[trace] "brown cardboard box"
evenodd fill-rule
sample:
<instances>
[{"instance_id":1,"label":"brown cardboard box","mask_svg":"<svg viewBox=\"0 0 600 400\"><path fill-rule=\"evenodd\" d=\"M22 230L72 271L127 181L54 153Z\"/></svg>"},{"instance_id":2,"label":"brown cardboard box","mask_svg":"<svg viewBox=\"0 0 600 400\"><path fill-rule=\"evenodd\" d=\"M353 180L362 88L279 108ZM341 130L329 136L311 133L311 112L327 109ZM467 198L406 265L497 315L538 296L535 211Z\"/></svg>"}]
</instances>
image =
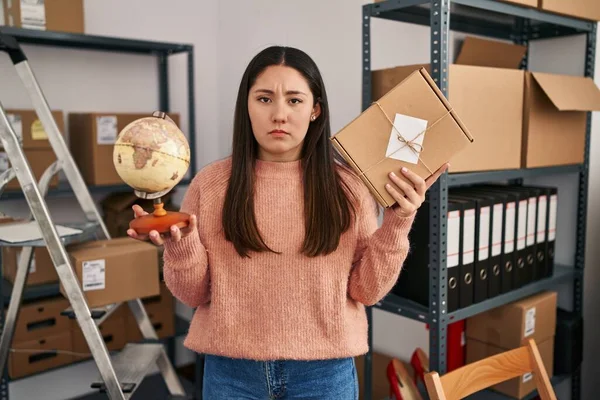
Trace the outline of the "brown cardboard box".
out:
<instances>
[{"instance_id":1,"label":"brown cardboard box","mask_svg":"<svg viewBox=\"0 0 600 400\"><path fill-rule=\"evenodd\" d=\"M59 297L37 301L22 305L16 322L13 340L16 343L26 342L59 334L65 331L71 330L71 324L69 319L60 313L70 306L68 300Z\"/></svg>"},{"instance_id":2,"label":"brown cardboard box","mask_svg":"<svg viewBox=\"0 0 600 400\"><path fill-rule=\"evenodd\" d=\"M496 385L492 387L492 389L515 399L521 399L537 389L531 372L520 377L514 378ZM467 339L466 350L466 362L471 363L504 352L508 350L472 339ZM553 373L554 353L554 335L540 342L536 342L539 351L548 376L551 377Z\"/></svg>"},{"instance_id":3,"label":"brown cardboard box","mask_svg":"<svg viewBox=\"0 0 600 400\"><path fill-rule=\"evenodd\" d=\"M143 299L143 303L149 318L156 332L159 339L162 338L173 336L175 332L175 306L174 297L163 282L161 282L159 295L146 298ZM126 320L126 328L127 342L138 342L143 339L138 325L133 315L128 307L125 308Z\"/></svg>"},{"instance_id":4,"label":"brown cardboard box","mask_svg":"<svg viewBox=\"0 0 600 400\"><path fill-rule=\"evenodd\" d=\"M69 127L70 149L86 183L93 185L119 185L124 183L118 174L113 163L113 145L120 131L136 119L152 116L152 112L146 113L69 113ZM168 113L174 122L179 126L179 113Z\"/></svg>"},{"instance_id":5,"label":"brown cardboard box","mask_svg":"<svg viewBox=\"0 0 600 400\"><path fill-rule=\"evenodd\" d=\"M600 2L597 0L539 0L541 9L564 15L571 16L596 21L600 21Z\"/></svg>"},{"instance_id":6,"label":"brown cardboard box","mask_svg":"<svg viewBox=\"0 0 600 400\"><path fill-rule=\"evenodd\" d=\"M126 337L126 312L129 311L127 304L123 304L109 317L99 326L100 332L109 351L117 351L123 349L127 342ZM77 353L90 354L86 357L91 359L91 355L89 347L79 325L75 322L72 336L73 342L73 351ZM86 358L82 356L79 358Z\"/></svg>"},{"instance_id":7,"label":"brown cardboard box","mask_svg":"<svg viewBox=\"0 0 600 400\"><path fill-rule=\"evenodd\" d=\"M466 337L473 339L505 349L512 349L526 344L527 340L534 339L538 344L555 335L556 322L557 292L542 292L542 293L493 309L470 318L466 322Z\"/></svg>"},{"instance_id":8,"label":"brown cardboard box","mask_svg":"<svg viewBox=\"0 0 600 400\"><path fill-rule=\"evenodd\" d=\"M107 240L100 240L69 246L68 252L79 283L89 307L96 307L155 295L159 294L159 278L157 252L156 247L149 243L139 241L127 237ZM61 283L60 288L61 293L65 295L64 287Z\"/></svg>"},{"instance_id":9,"label":"brown cardboard box","mask_svg":"<svg viewBox=\"0 0 600 400\"><path fill-rule=\"evenodd\" d=\"M450 65L448 73L449 77L448 96L453 107L476 140L452 158L450 172L462 172L521 168L521 147L523 124L523 103L525 72L518 69L526 49L522 46L517 46L500 42L467 37L462 45L455 63ZM416 69L423 67L430 71L430 65L408 65L394 68L372 71L372 99L377 100Z\"/></svg>"},{"instance_id":10,"label":"brown cardboard box","mask_svg":"<svg viewBox=\"0 0 600 400\"><path fill-rule=\"evenodd\" d=\"M84 33L84 9L83 0L53 0L42 2L35 4L31 2L25 2L17 0L3 0L6 25L16 27L40 30L57 31L75 33Z\"/></svg>"},{"instance_id":11,"label":"brown cardboard box","mask_svg":"<svg viewBox=\"0 0 600 400\"><path fill-rule=\"evenodd\" d=\"M145 210L149 212L153 209L153 200L145 200L139 198L132 192L119 192L113 193L108 196L101 202L104 220L110 235L114 238L127 236L126 232L129 228L129 224L133 218L133 212L131 207L135 204L139 205ZM164 204L164 209L168 211L177 211L172 201L173 190L161 198Z\"/></svg>"},{"instance_id":12,"label":"brown cardboard box","mask_svg":"<svg viewBox=\"0 0 600 400\"><path fill-rule=\"evenodd\" d=\"M25 149L51 149L47 133L35 110L31 109L7 109L6 113L10 123L17 136L22 137L22 147ZM64 136L64 113L60 110L53 110L52 115L60 132ZM1 143L0 148L2 148Z\"/></svg>"},{"instance_id":13,"label":"brown cardboard box","mask_svg":"<svg viewBox=\"0 0 600 400\"><path fill-rule=\"evenodd\" d=\"M42 247L35 248L28 275L26 285L30 286L48 283L58 282L58 275L46 247ZM4 276L9 282L14 283L16 276L17 269L20 252L23 249L19 247L2 247L2 264Z\"/></svg>"},{"instance_id":14,"label":"brown cardboard box","mask_svg":"<svg viewBox=\"0 0 600 400\"><path fill-rule=\"evenodd\" d=\"M53 368L69 364L79 359L68 353L61 353L61 351L72 352L72 333L69 329L53 335L49 335L25 342L14 343L11 347L17 350L9 354L8 367L10 377L14 379L26 376ZM40 349L40 353L35 351Z\"/></svg>"},{"instance_id":15,"label":"brown cardboard box","mask_svg":"<svg viewBox=\"0 0 600 400\"><path fill-rule=\"evenodd\" d=\"M408 76L355 119L348 124L331 138L335 147L361 177L379 203L385 207L391 207L395 202L384 187L389 181L388 173L406 167L423 178L427 178L447 161L452 161L456 154L470 145L474 141L468 130L437 87L425 69L421 68ZM400 138L407 140L420 139L421 143L416 142L413 148L404 144ZM396 125L396 120L406 125ZM390 155L390 144L394 154Z\"/></svg>"},{"instance_id":16,"label":"brown cardboard box","mask_svg":"<svg viewBox=\"0 0 600 400\"><path fill-rule=\"evenodd\" d=\"M586 111L600 110L600 91L591 78L533 72L526 75L526 88L524 122L524 131L522 151L522 166L526 168L583 163L584 159L586 120Z\"/></svg>"}]
</instances>

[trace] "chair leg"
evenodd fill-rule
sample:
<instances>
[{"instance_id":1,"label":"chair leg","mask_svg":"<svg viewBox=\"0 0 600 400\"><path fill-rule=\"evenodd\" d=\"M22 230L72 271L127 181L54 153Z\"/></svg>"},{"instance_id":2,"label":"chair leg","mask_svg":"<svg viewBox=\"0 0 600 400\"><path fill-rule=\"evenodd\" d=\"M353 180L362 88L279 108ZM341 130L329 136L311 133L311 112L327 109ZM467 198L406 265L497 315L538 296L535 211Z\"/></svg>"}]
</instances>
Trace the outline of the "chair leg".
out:
<instances>
[{"instance_id":1,"label":"chair leg","mask_svg":"<svg viewBox=\"0 0 600 400\"><path fill-rule=\"evenodd\" d=\"M446 396L445 396L439 374L434 371L425 375L425 383L430 400L446 400Z\"/></svg>"},{"instance_id":2,"label":"chair leg","mask_svg":"<svg viewBox=\"0 0 600 400\"><path fill-rule=\"evenodd\" d=\"M556 400L556 396L553 389L542 359L537 346L534 340L530 338L528 345L532 363L533 374L540 397L543 400Z\"/></svg>"}]
</instances>

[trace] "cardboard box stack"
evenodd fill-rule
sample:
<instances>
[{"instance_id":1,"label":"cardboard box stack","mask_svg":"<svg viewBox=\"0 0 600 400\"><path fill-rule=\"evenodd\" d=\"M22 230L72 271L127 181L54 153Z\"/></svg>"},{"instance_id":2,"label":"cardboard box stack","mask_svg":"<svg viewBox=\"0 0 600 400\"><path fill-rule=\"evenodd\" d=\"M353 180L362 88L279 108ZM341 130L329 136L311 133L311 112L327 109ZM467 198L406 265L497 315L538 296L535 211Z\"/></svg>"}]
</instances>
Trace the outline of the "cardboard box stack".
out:
<instances>
[{"instance_id":1,"label":"cardboard box stack","mask_svg":"<svg viewBox=\"0 0 600 400\"><path fill-rule=\"evenodd\" d=\"M19 378L53 368L69 364L74 361L73 355L64 353L60 351L72 352L72 322L60 313L69 306L68 300L59 297L55 297L22 305L16 322L13 340L11 347L16 350L8 355L8 375L13 379Z\"/></svg>"},{"instance_id":2,"label":"cardboard box stack","mask_svg":"<svg viewBox=\"0 0 600 400\"><path fill-rule=\"evenodd\" d=\"M73 33L84 33L84 0L61 0L39 1L35 2L19 0L2 0L0 3L0 25L22 28L40 30L57 31Z\"/></svg>"},{"instance_id":3,"label":"cardboard box stack","mask_svg":"<svg viewBox=\"0 0 600 400\"><path fill-rule=\"evenodd\" d=\"M581 163L584 155L585 123L585 111L600 110L600 90L590 78L531 72L518 69L525 52L525 47L497 41L466 37L456 60L449 68L449 101L476 140L452 159L450 172L463 172L535 167ZM429 70L430 65L410 65L372 71L372 99L377 100L413 72L421 67Z\"/></svg>"},{"instance_id":4,"label":"cardboard box stack","mask_svg":"<svg viewBox=\"0 0 600 400\"><path fill-rule=\"evenodd\" d=\"M27 279L26 286L32 286L58 282L59 278L46 247L38 247L33 249L33 257L30 266L29 273ZM2 265L4 278L10 282L14 283L16 275L19 257L22 248L18 247L2 247Z\"/></svg>"},{"instance_id":5,"label":"cardboard box stack","mask_svg":"<svg viewBox=\"0 0 600 400\"><path fill-rule=\"evenodd\" d=\"M379 100L335 134L331 139L336 148L361 178L378 202L384 207L391 207L395 202L385 188L385 184L389 182L389 172L398 171L403 167L407 167L424 179L431 175L446 162L454 160L456 154L471 146L473 138L452 105L450 105L425 69L421 68L406 74L405 78L394 83Z\"/></svg>"},{"instance_id":6,"label":"cardboard box stack","mask_svg":"<svg viewBox=\"0 0 600 400\"><path fill-rule=\"evenodd\" d=\"M75 272L89 307L93 308L130 300L158 295L160 291L159 286L158 256L156 247L150 243L142 242L127 237L107 240L101 240L69 246L68 251ZM65 295L64 285L60 284L60 292Z\"/></svg>"},{"instance_id":7,"label":"cardboard box stack","mask_svg":"<svg viewBox=\"0 0 600 400\"><path fill-rule=\"evenodd\" d=\"M556 326L557 292L544 292L486 312L468 319L466 323L466 360L467 364L525 345L529 339L535 340L549 377L553 376L554 350L554 342ZM493 389L513 398L521 399L536 389L532 374L526 374L521 377L515 378L497 385Z\"/></svg>"},{"instance_id":8,"label":"cardboard box stack","mask_svg":"<svg viewBox=\"0 0 600 400\"><path fill-rule=\"evenodd\" d=\"M49 166L56 161L56 157L52 149L45 130L35 111L28 109L7 109L6 113L10 123L17 136L22 138L22 147L35 177L38 181ZM61 133L64 137L64 116L62 111L58 110L53 110L52 114ZM11 166L9 159L1 144L0 145L0 173L7 169ZM8 183L6 187L7 190L21 190L18 180L15 178ZM57 175L51 180L50 187L55 187L58 183L58 177Z\"/></svg>"}]
</instances>

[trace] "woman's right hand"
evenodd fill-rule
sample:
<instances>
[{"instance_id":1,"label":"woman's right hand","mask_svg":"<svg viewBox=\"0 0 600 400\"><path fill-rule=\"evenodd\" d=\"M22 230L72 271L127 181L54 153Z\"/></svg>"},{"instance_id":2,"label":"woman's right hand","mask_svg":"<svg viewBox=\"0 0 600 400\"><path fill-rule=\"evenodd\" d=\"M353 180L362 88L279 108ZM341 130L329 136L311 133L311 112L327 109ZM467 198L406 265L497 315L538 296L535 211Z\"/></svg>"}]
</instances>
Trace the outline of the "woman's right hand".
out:
<instances>
[{"instance_id":1,"label":"woman's right hand","mask_svg":"<svg viewBox=\"0 0 600 400\"><path fill-rule=\"evenodd\" d=\"M180 228L174 225L170 229L170 233L163 235L159 234L156 230L150 231L148 235L143 235L139 234L133 229L127 229L127 235L135 239L145 241L149 239L154 244L161 247L165 241L177 242L196 231L197 225L197 219L195 215L191 215L188 226L184 228ZM134 217L137 218L149 214L142 209L139 205L133 205Z\"/></svg>"}]
</instances>

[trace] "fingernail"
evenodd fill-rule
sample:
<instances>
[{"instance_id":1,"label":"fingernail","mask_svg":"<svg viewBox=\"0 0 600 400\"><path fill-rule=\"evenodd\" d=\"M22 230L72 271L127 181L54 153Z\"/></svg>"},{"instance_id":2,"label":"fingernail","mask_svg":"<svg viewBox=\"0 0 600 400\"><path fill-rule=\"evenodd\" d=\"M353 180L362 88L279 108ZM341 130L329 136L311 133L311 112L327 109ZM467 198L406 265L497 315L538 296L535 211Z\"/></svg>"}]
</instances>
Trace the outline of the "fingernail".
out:
<instances>
[{"instance_id":1,"label":"fingernail","mask_svg":"<svg viewBox=\"0 0 600 400\"><path fill-rule=\"evenodd\" d=\"M393 172L391 172L390 175L392 177L396 177L396 174Z\"/></svg>"},{"instance_id":2,"label":"fingernail","mask_svg":"<svg viewBox=\"0 0 600 400\"><path fill-rule=\"evenodd\" d=\"M401 171L402 169L402 172L407 172L408 171L406 167L402 167Z\"/></svg>"},{"instance_id":3,"label":"fingernail","mask_svg":"<svg viewBox=\"0 0 600 400\"><path fill-rule=\"evenodd\" d=\"M385 186L386 188L390 188L391 187L390 184L386 184Z\"/></svg>"}]
</instances>

